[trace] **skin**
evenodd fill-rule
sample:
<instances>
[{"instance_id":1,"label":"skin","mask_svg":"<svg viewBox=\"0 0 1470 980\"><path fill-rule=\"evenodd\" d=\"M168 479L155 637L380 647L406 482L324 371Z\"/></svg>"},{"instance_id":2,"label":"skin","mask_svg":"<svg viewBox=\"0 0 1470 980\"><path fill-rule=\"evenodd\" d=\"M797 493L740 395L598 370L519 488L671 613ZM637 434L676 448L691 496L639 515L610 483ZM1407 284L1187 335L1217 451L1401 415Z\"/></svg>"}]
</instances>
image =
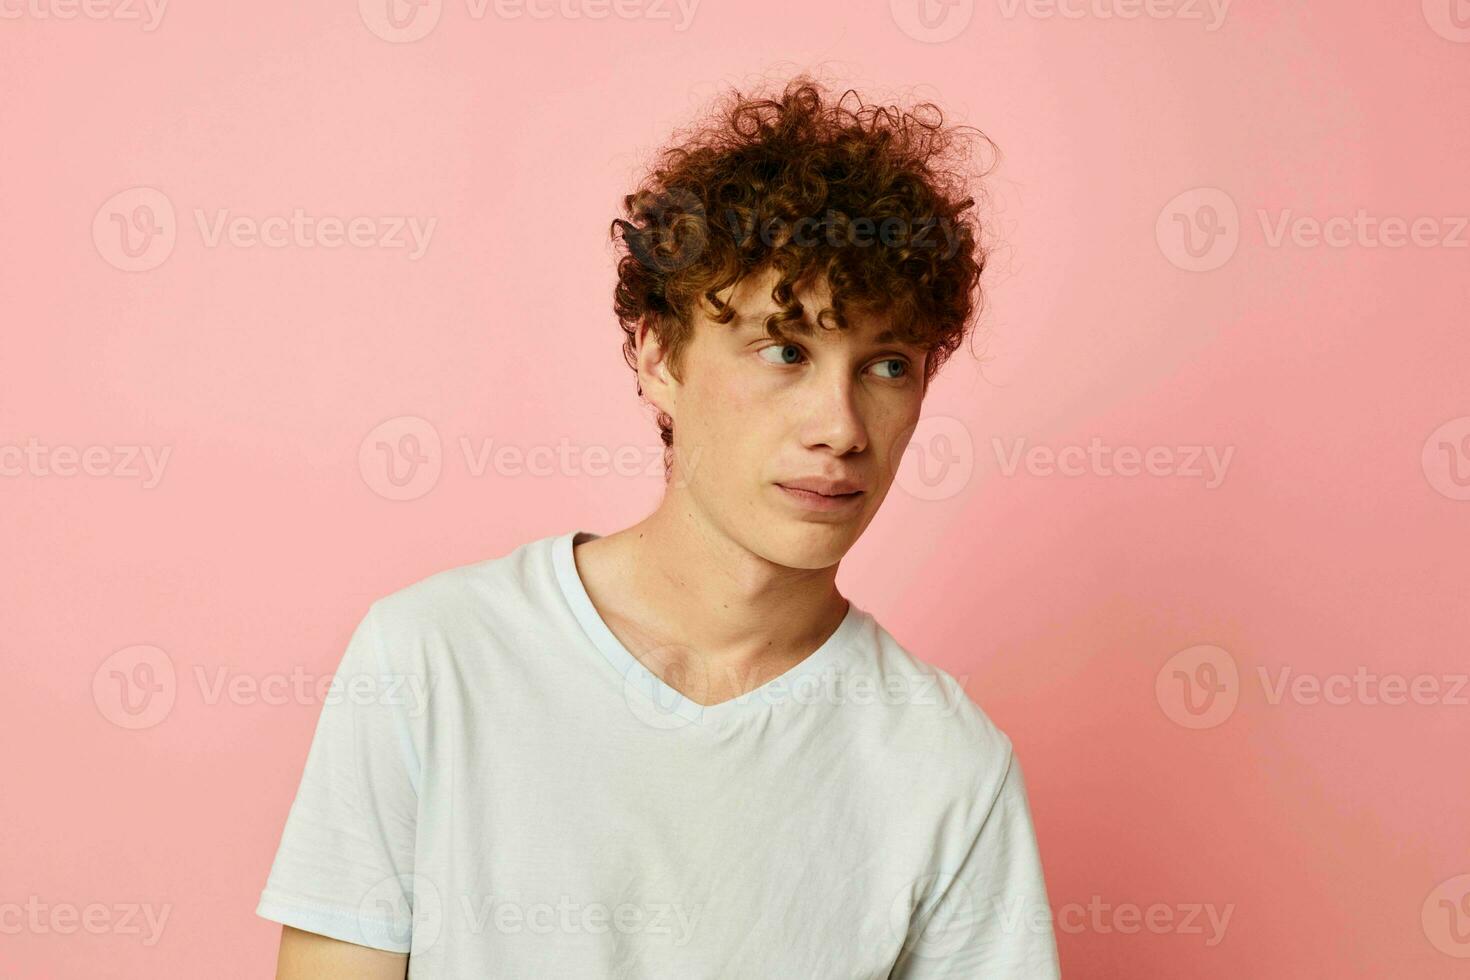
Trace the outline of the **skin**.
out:
<instances>
[{"instance_id":1,"label":"skin","mask_svg":"<svg viewBox=\"0 0 1470 980\"><path fill-rule=\"evenodd\" d=\"M276 976L278 980L404 980L407 971L408 954L393 953L337 940L283 925Z\"/></svg>"},{"instance_id":2,"label":"skin","mask_svg":"<svg viewBox=\"0 0 1470 980\"><path fill-rule=\"evenodd\" d=\"M646 325L637 336L637 372L645 397L673 419L675 462L668 488L658 509L638 524L576 547L577 568L598 611L624 645L666 683L697 704L714 705L755 689L807 657L837 628L849 605L834 585L839 563L874 518L919 418L924 392L924 350L883 338L884 320L850 314L846 330L818 326L815 315L831 300L823 280L796 291L810 332L784 338L797 347L794 353L765 333L764 317L778 308L769 293L778 276L771 270L742 280L719 295L737 308L737 320L719 325L701 311L675 364ZM776 484L814 475L850 479L864 488L856 505L832 513L802 509Z\"/></svg>"},{"instance_id":3,"label":"skin","mask_svg":"<svg viewBox=\"0 0 1470 980\"><path fill-rule=\"evenodd\" d=\"M674 363L646 324L637 335L637 372L646 399L673 418L675 461L660 507L638 524L577 546L573 556L596 610L623 644L666 683L697 704L712 705L737 697L784 673L820 646L846 616L848 603L835 586L838 565L876 515L915 427L924 397L924 350L885 339L882 318L852 314L846 331L817 326L816 313L830 303L830 291L821 280L797 291L809 330L775 341L764 331L764 317L778 308L769 295L777 274L771 270L742 280L719 295L737 308L737 320L722 325L697 312L691 336ZM283 927L276 980L404 980L408 957ZM799 506L778 484L816 477L850 480L863 488L855 503L836 511Z\"/></svg>"}]
</instances>

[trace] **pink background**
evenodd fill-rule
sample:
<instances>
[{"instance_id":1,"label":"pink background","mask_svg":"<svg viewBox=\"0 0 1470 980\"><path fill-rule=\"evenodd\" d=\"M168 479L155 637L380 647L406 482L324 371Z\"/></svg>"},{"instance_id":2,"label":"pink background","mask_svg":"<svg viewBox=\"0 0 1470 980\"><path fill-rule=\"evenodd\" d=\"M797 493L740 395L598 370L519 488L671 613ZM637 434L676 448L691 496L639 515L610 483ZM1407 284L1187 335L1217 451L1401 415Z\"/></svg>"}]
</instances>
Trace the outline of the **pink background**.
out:
<instances>
[{"instance_id":1,"label":"pink background","mask_svg":"<svg viewBox=\"0 0 1470 980\"><path fill-rule=\"evenodd\" d=\"M63 0L29 0L0 19L0 350L0 548L0 736L6 748L0 808L0 976L270 976L280 928L253 915L321 704L312 696L264 700L255 685L330 674L368 601L430 573L576 527L606 532L637 519L657 500L657 477L473 468L482 446L626 448L646 461L657 438L620 356L607 225L649 151L724 85L812 66L876 99L930 98L995 138L1005 156L989 187L997 250L988 283L989 362L962 351L941 376L899 486L843 568L839 584L917 654L950 670L1017 743L1032 797L1067 977L1457 977L1470 973L1470 789L1465 675L1470 567L1470 250L1454 219L1470 212L1470 11L1463 2L1236 4L1217 25L1195 0L1177 16L1112 17L1128 0L1067 8L960 3L932 31L917 27L914 3L700 3L688 23L662 3L631 19L477 17L467 0L428 1L425 37L403 44L374 3L171 4L156 25L114 17L62 19ZM291 215L322 218L406 216L436 223L427 248L211 245L194 217ZM1090 464L1077 476L1005 461L1010 446L1083 447L1091 441L1176 453L1161 475L1124 475ZM1431 218L1425 245L1385 246L1357 231L1340 247L1272 237L1282 213L1321 221L1362 211L1375 220ZM1394 706L1356 688L1336 704L1272 690L1284 668L1294 676L1366 673L1434 679L1441 696ZM395 489L375 453L409 434L429 461L417 484ZM162 235L128 272L116 223L142 202ZM1180 446L1232 452L1222 482L1191 474ZM149 946L116 908L169 908L162 934ZM1192 905L1230 914L1223 937L1179 925ZM1117 909L1153 906L1175 926L1131 931ZM119 705L114 673L141 682L142 720ZM126 459L128 446L169 453L160 480ZM102 904L96 935L48 916ZM1203 258L1187 252L1184 228L1221 232ZM1180 676L1221 682L1187 695Z\"/></svg>"}]
</instances>

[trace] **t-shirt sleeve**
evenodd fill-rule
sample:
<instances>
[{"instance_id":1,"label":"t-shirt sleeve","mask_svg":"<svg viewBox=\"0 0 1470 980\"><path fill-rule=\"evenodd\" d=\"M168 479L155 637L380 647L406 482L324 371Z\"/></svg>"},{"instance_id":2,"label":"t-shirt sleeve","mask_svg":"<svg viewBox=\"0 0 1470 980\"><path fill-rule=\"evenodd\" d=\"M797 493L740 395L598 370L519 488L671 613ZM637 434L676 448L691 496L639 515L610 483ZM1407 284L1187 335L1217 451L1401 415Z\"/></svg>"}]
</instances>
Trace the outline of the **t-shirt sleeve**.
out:
<instances>
[{"instance_id":1,"label":"t-shirt sleeve","mask_svg":"<svg viewBox=\"0 0 1470 980\"><path fill-rule=\"evenodd\" d=\"M347 942L393 952L410 951L412 893L419 772L408 720L415 686L400 672L392 671L382 649L375 603L356 627L323 702L300 782L256 914L266 919Z\"/></svg>"},{"instance_id":2,"label":"t-shirt sleeve","mask_svg":"<svg viewBox=\"0 0 1470 980\"><path fill-rule=\"evenodd\" d=\"M997 792L957 869L934 875L929 896L915 911L904 947L890 980L974 980L1054 980L1060 976L1053 924L1022 772L1012 750Z\"/></svg>"}]
</instances>

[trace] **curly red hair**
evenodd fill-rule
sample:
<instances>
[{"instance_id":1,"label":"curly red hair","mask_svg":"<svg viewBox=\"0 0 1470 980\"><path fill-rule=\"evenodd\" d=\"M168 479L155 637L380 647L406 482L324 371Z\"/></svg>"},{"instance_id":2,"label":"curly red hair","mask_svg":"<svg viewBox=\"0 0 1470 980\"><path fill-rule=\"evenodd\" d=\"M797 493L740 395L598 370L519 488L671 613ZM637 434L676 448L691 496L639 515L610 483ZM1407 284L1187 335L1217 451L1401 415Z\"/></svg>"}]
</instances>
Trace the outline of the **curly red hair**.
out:
<instances>
[{"instance_id":1,"label":"curly red hair","mask_svg":"<svg viewBox=\"0 0 1470 980\"><path fill-rule=\"evenodd\" d=\"M909 109L866 103L850 88L834 101L820 82L800 74L773 98L730 91L703 121L680 133L634 192L623 198L624 217L613 220L610 232L619 253L613 308L623 329L625 360L636 369L637 326L647 319L675 369L690 332L695 303L703 298L715 323L729 323L736 310L715 295L750 274L774 268L780 276L770 295L780 309L767 318L766 329L778 340L784 324L802 323L804 312L795 295L799 285L825 275L832 303L816 315L818 325L846 328L848 309L882 315L900 339L926 350L925 384L961 343L982 305L979 284L986 259L969 178L956 165L964 155L962 136L972 133L993 150L995 145L974 127L945 127L941 110L928 101ZM658 422L664 446L672 447L672 420L660 412ZM823 226L820 236L803 235L802 227Z\"/></svg>"}]
</instances>

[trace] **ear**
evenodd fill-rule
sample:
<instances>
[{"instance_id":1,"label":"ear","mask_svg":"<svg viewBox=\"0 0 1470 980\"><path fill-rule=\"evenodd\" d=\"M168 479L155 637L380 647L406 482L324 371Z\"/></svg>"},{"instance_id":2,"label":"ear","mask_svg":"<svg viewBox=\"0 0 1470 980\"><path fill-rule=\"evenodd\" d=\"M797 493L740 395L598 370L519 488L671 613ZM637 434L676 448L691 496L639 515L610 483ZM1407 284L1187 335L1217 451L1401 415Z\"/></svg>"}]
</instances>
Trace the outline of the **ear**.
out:
<instances>
[{"instance_id":1,"label":"ear","mask_svg":"<svg viewBox=\"0 0 1470 980\"><path fill-rule=\"evenodd\" d=\"M636 367L639 387L644 397L660 411L672 418L675 414L676 395L680 383L673 369L669 355L653 326L653 317L644 318L639 324L635 338L636 352Z\"/></svg>"}]
</instances>

